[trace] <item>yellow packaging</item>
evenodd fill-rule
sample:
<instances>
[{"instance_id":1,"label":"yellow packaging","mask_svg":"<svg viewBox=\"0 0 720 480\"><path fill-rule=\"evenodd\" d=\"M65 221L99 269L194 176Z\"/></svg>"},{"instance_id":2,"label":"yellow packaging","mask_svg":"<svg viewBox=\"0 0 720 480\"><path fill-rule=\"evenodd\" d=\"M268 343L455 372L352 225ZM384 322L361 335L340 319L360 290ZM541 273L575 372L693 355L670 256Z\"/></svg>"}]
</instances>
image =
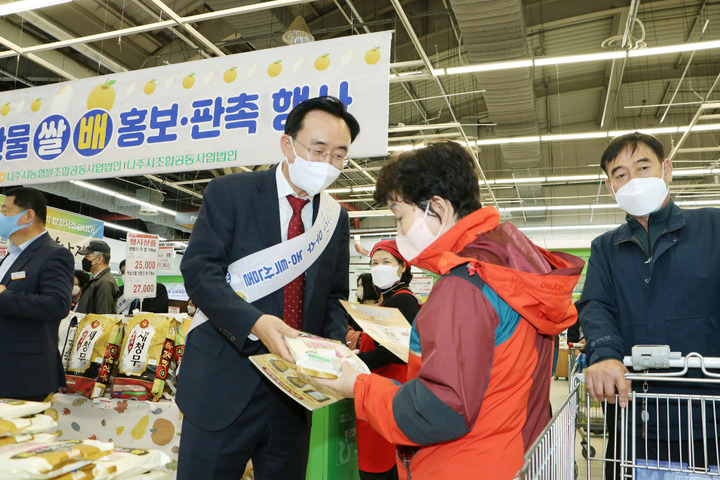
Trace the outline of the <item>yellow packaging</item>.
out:
<instances>
[{"instance_id":1,"label":"yellow packaging","mask_svg":"<svg viewBox=\"0 0 720 480\"><path fill-rule=\"evenodd\" d=\"M112 452L113 444L90 440L67 440L65 441L43 442L31 442L7 446L0 449L0 478L25 479L49 479L78 469L99 458Z\"/></svg>"},{"instance_id":2,"label":"yellow packaging","mask_svg":"<svg viewBox=\"0 0 720 480\"><path fill-rule=\"evenodd\" d=\"M157 401L162 395L168 376L176 338L176 322L173 318L155 314L141 314L129 319L126 329L127 334L124 339L118 364L118 372L113 381L111 395L116 398L134 398L140 400L150 400Z\"/></svg>"},{"instance_id":3,"label":"yellow packaging","mask_svg":"<svg viewBox=\"0 0 720 480\"><path fill-rule=\"evenodd\" d=\"M113 367L119 353L119 348L122 338L122 319L99 315L89 314L80 320L73 344L66 376L67 387L62 388L63 393L79 393L89 398L95 398L103 395Z\"/></svg>"}]
</instances>

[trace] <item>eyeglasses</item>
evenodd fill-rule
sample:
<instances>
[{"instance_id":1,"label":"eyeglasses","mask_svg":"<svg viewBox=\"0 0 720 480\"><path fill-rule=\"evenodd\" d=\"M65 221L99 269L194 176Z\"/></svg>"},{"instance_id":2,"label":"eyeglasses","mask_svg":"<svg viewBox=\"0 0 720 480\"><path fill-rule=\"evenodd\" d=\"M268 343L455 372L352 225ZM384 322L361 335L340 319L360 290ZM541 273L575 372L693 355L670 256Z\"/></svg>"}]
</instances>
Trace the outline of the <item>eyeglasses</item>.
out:
<instances>
[{"instance_id":1,"label":"eyeglasses","mask_svg":"<svg viewBox=\"0 0 720 480\"><path fill-rule=\"evenodd\" d=\"M320 147L316 147L309 148L299 141L294 137L290 137L296 142L306 149L309 155L309 160L315 162L323 162L326 158L330 158L332 164L342 164L343 168L347 167L349 161L349 157L343 154L337 153L334 154Z\"/></svg>"}]
</instances>

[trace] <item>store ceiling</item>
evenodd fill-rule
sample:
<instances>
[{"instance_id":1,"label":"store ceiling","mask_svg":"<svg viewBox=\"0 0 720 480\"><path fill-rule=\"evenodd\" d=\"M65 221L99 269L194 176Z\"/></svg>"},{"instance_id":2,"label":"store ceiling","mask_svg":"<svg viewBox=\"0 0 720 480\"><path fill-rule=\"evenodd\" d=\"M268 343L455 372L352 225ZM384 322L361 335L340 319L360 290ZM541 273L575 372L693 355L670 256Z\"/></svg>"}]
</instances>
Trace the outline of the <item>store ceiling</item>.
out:
<instances>
[{"instance_id":1,"label":"store ceiling","mask_svg":"<svg viewBox=\"0 0 720 480\"><path fill-rule=\"evenodd\" d=\"M504 218L541 235L571 235L584 228L597 233L623 221L624 215L615 207L597 175L599 159L610 132L661 127L705 126L702 132L658 134L673 159L676 176L671 190L678 202L720 202L719 176L707 172L720 161L720 128L706 126L720 123L720 84L720 47L689 52L447 75L442 68L613 51L624 48L642 49L720 40L720 0L387 0L322 0L307 2L275 0L276 8L240 15L241 7L259 2L219 0L76 0L66 4L3 17L0 23L0 89L10 90L80 78L282 46L281 36L296 16L303 16L317 40L393 29L392 74L417 72L390 80L390 147L395 150L441 138L470 141L488 183L482 185L483 203L498 205ZM100 218L128 228L157 233L169 239L188 239L189 230L175 226L171 214L150 215L133 206L73 184L43 185L52 206ZM177 211L197 210L210 179L241 170L236 168L99 180L89 182ZM332 187L354 216L353 233L392 233L394 222L371 198L373 181L386 158L357 158ZM562 139L559 135L591 132L590 138ZM122 239L124 232L108 228L105 235ZM150 25L175 19L174 23L156 29ZM517 137L532 137L531 141L513 142ZM428 61L437 76L427 72ZM49 45L28 52L27 47ZM247 169L268 168L261 164Z\"/></svg>"}]
</instances>

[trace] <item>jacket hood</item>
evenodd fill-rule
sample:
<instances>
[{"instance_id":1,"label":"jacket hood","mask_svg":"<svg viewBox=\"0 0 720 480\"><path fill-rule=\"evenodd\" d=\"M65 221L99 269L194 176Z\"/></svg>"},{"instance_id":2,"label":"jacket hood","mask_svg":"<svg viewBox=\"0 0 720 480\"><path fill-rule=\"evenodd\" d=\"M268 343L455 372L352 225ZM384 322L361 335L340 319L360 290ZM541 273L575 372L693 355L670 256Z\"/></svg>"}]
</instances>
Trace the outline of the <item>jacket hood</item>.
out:
<instances>
[{"instance_id":1,"label":"jacket hood","mask_svg":"<svg viewBox=\"0 0 720 480\"><path fill-rule=\"evenodd\" d=\"M547 335L558 334L577 321L577 313L572 301L572 292L584 267L584 261L576 256L559 252L549 252L535 245L511 223L499 224L500 216L494 207L486 207L476 211L462 219L410 263L443 276L458 265L467 264L471 275L476 273L506 302L541 333Z\"/></svg>"}]
</instances>

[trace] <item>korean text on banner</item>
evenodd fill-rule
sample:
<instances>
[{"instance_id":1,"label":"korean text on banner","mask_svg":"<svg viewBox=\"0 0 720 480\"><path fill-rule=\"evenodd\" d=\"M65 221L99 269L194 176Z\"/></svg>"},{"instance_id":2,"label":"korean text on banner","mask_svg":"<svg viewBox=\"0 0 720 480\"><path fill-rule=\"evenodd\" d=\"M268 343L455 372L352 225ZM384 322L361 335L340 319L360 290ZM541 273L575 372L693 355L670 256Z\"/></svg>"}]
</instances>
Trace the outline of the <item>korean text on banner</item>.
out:
<instances>
[{"instance_id":1,"label":"korean text on banner","mask_svg":"<svg viewBox=\"0 0 720 480\"><path fill-rule=\"evenodd\" d=\"M280 160L278 141L289 111L304 99L330 94L339 98L360 123L361 133L350 149L350 156L366 157L386 155L389 93L389 64L391 31L314 42L85 79L15 91L0 94L0 105L4 105L0 121L0 185L12 185L138 175L161 172L225 168Z\"/></svg>"},{"instance_id":2,"label":"korean text on banner","mask_svg":"<svg viewBox=\"0 0 720 480\"><path fill-rule=\"evenodd\" d=\"M156 298L157 270L159 240L158 235L137 233L128 233L126 241L126 267L124 285L124 297L129 298Z\"/></svg>"},{"instance_id":3,"label":"korean text on banner","mask_svg":"<svg viewBox=\"0 0 720 480\"><path fill-rule=\"evenodd\" d=\"M77 251L88 244L93 239L102 239L104 234L104 223L99 220L58 209L47 207L46 228L50 236L59 244L64 246L70 250L73 254L77 255ZM0 237L0 258L4 257L7 253L8 240ZM0 203L5 199L5 195L0 195Z\"/></svg>"}]
</instances>

